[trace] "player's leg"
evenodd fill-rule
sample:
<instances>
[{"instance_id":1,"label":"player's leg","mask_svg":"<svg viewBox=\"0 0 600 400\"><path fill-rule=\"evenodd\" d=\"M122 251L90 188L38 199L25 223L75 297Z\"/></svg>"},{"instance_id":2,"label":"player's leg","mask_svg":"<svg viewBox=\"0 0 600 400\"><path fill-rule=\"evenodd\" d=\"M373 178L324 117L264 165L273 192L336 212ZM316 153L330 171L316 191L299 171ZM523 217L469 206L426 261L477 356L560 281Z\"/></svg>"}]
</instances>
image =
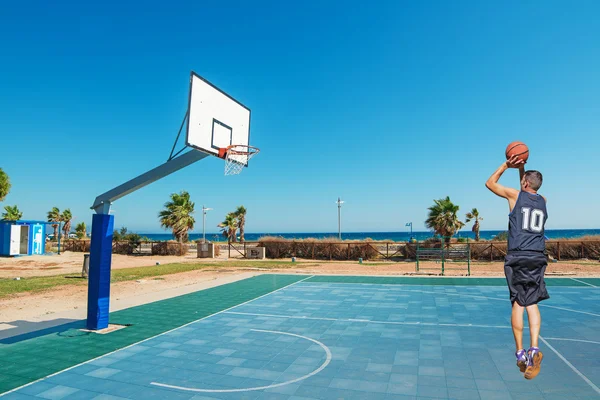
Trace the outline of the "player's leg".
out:
<instances>
[{"instance_id":1,"label":"player's leg","mask_svg":"<svg viewBox=\"0 0 600 400\"><path fill-rule=\"evenodd\" d=\"M538 346L538 342L541 326L541 315L537 303L549 298L544 279L545 271L547 264L547 258L545 253L530 257L528 261L530 271L536 285L533 285L532 291L528 297L527 309L529 325L530 325L531 346L528 352L528 361L526 370L524 376L527 379L534 379L540 372L543 355Z\"/></svg>"},{"instance_id":2,"label":"player's leg","mask_svg":"<svg viewBox=\"0 0 600 400\"><path fill-rule=\"evenodd\" d=\"M530 347L534 348L538 348L538 343L541 326L541 315L537 304L526 307L528 316L529 327L530 333Z\"/></svg>"},{"instance_id":3,"label":"player's leg","mask_svg":"<svg viewBox=\"0 0 600 400\"><path fill-rule=\"evenodd\" d=\"M528 357L527 366L524 375L525 379L534 379L540 372L543 355L538 346L538 342L541 325L541 315L537 303L526 307L528 315L528 319L530 328L530 347L527 353L527 359Z\"/></svg>"},{"instance_id":4,"label":"player's leg","mask_svg":"<svg viewBox=\"0 0 600 400\"><path fill-rule=\"evenodd\" d=\"M525 308L521 306L516 302L513 303L512 311L511 322L514 338L517 352L523 348L523 338L524 320L523 315Z\"/></svg>"},{"instance_id":5,"label":"player's leg","mask_svg":"<svg viewBox=\"0 0 600 400\"><path fill-rule=\"evenodd\" d=\"M521 372L525 372L527 364L527 353L523 346L523 327L524 329L523 315L525 308L521 306L515 301L513 304L512 311L511 322L514 339L515 341L516 351L515 355L517 359L517 365Z\"/></svg>"},{"instance_id":6,"label":"player's leg","mask_svg":"<svg viewBox=\"0 0 600 400\"><path fill-rule=\"evenodd\" d=\"M527 353L523 347L523 315L525 308L523 307L516 301L519 296L520 289L517 282L515 280L515 275L514 270L516 258L510 255L507 255L504 269L512 305L511 325L515 342L516 350L515 354L518 368L521 372L525 372L527 361Z\"/></svg>"}]
</instances>

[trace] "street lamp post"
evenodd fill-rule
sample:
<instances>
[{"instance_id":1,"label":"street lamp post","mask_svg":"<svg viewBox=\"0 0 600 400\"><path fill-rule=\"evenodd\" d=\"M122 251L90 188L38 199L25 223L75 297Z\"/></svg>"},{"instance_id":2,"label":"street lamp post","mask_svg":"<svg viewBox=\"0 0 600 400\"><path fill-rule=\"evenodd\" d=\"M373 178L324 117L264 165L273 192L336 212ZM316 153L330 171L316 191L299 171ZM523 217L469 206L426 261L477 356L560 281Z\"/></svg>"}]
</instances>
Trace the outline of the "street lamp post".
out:
<instances>
[{"instance_id":1,"label":"street lamp post","mask_svg":"<svg viewBox=\"0 0 600 400\"><path fill-rule=\"evenodd\" d=\"M205 226L205 222L207 211L212 210L212 208L207 208L203 205L202 209L203 215L203 243L206 243Z\"/></svg>"},{"instance_id":2,"label":"street lamp post","mask_svg":"<svg viewBox=\"0 0 600 400\"><path fill-rule=\"evenodd\" d=\"M412 222L409 222L408 224L407 222L405 226L410 226L410 238L412 241L413 235L412 226Z\"/></svg>"},{"instance_id":3,"label":"street lamp post","mask_svg":"<svg viewBox=\"0 0 600 400\"><path fill-rule=\"evenodd\" d=\"M341 242L341 206L344 202L338 196L338 199L336 203L338 204L338 238Z\"/></svg>"},{"instance_id":4,"label":"street lamp post","mask_svg":"<svg viewBox=\"0 0 600 400\"><path fill-rule=\"evenodd\" d=\"M60 233L62 228L62 224L60 221L58 225L57 238L57 249L58 255L60 255L61 241L61 233Z\"/></svg>"}]
</instances>

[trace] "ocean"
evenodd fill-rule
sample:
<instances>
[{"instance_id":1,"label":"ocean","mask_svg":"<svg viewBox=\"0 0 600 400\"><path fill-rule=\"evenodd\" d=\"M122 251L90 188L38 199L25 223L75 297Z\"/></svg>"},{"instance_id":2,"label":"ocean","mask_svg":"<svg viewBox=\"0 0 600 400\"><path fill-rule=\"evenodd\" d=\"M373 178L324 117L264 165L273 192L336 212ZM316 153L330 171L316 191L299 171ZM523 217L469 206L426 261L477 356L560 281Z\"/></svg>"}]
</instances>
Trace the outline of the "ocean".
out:
<instances>
[{"instance_id":1,"label":"ocean","mask_svg":"<svg viewBox=\"0 0 600 400\"><path fill-rule=\"evenodd\" d=\"M410 232L342 232L342 240L361 240L370 239L380 241L393 241L397 242L408 241L411 235ZM329 233L279 233L265 232L263 233L245 233L245 240L250 242L255 241L264 236L273 236L287 239L326 238L337 238L337 232ZM546 230L545 233L549 239L570 238L576 238L593 235L600 235L600 229L576 229L570 230L562 229L560 230ZM160 241L173 240L173 236L168 233L138 233L154 241ZM481 239L490 240L503 231L481 231L480 234ZM433 237L432 232L413 232L412 236L418 240L424 240ZM224 241L223 236L215 233L206 233L206 239L212 241ZM470 231L461 231L455 237L469 238L474 240L474 234ZM190 233L190 240L194 241L202 239L202 233Z\"/></svg>"}]
</instances>

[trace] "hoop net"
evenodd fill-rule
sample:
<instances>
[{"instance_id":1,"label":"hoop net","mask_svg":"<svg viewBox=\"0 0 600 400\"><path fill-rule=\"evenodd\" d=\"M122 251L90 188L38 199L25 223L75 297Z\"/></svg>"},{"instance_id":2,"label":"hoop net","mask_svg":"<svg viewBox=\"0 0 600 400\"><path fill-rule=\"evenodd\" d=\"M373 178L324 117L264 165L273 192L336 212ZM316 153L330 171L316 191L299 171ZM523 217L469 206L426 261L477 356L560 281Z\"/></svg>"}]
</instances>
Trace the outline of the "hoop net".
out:
<instances>
[{"instance_id":1,"label":"hoop net","mask_svg":"<svg viewBox=\"0 0 600 400\"><path fill-rule=\"evenodd\" d=\"M224 149L225 153L225 175L235 175L239 174L248 163L249 160L254 156L259 153L259 149L255 147L244 145L234 145L228 147Z\"/></svg>"}]
</instances>

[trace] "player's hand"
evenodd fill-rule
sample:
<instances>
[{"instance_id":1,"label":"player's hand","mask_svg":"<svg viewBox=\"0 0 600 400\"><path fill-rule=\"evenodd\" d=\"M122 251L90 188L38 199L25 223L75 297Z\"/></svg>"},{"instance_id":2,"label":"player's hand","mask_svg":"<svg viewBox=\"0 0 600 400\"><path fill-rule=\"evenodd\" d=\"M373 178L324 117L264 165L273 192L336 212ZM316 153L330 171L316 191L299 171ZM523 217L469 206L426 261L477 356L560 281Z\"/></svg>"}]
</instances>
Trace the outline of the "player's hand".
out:
<instances>
[{"instance_id":1,"label":"player's hand","mask_svg":"<svg viewBox=\"0 0 600 400\"><path fill-rule=\"evenodd\" d=\"M518 155L513 155L513 156L509 158L506 162L508 168L520 168L525 165L525 161L524 161L517 156Z\"/></svg>"}]
</instances>

